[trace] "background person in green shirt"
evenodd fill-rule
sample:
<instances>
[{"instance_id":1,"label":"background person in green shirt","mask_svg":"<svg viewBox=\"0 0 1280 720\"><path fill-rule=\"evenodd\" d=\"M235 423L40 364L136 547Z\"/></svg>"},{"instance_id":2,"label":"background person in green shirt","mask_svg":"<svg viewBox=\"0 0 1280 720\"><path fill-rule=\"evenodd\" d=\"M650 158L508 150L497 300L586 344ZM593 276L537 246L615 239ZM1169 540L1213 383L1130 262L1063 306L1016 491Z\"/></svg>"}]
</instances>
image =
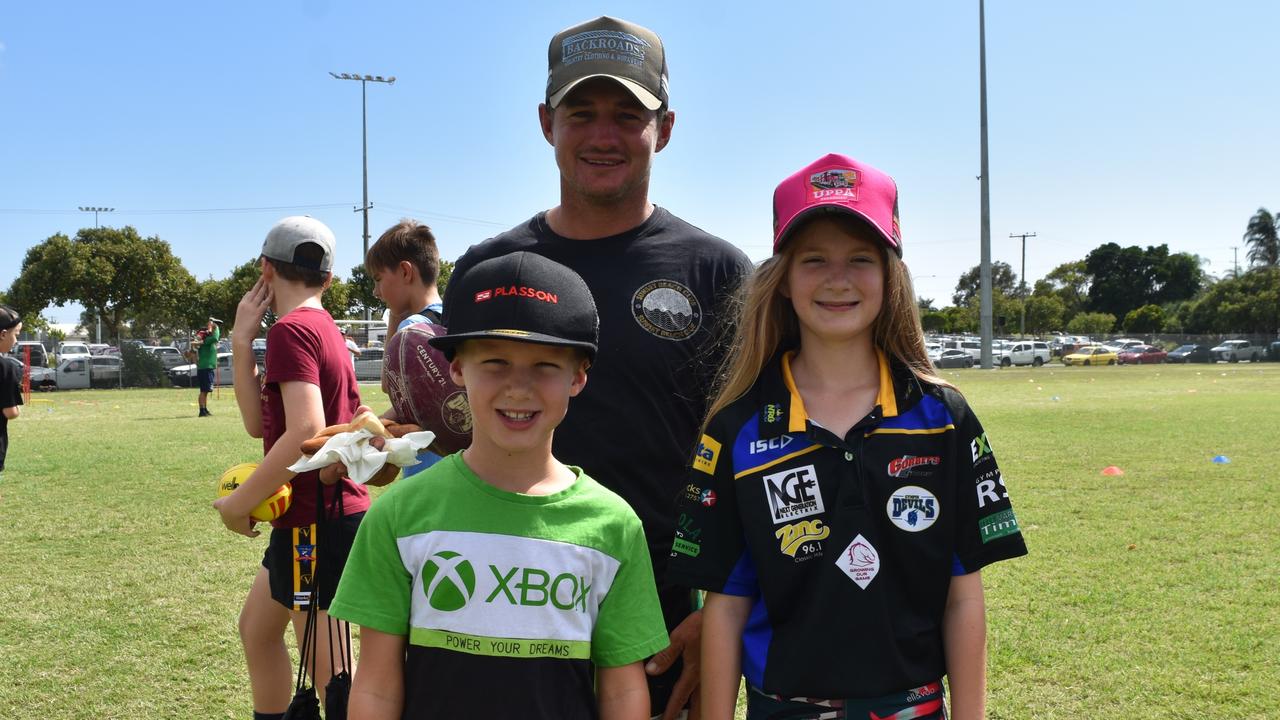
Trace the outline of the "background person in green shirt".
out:
<instances>
[{"instance_id":1,"label":"background person in green shirt","mask_svg":"<svg viewBox=\"0 0 1280 720\"><path fill-rule=\"evenodd\" d=\"M220 319L209 317L205 329L197 333L196 339L192 344L197 350L197 376L200 387L199 402L199 417L206 417L211 415L207 408L207 396L213 390L215 369L217 361L218 343L220 339Z\"/></svg>"}]
</instances>

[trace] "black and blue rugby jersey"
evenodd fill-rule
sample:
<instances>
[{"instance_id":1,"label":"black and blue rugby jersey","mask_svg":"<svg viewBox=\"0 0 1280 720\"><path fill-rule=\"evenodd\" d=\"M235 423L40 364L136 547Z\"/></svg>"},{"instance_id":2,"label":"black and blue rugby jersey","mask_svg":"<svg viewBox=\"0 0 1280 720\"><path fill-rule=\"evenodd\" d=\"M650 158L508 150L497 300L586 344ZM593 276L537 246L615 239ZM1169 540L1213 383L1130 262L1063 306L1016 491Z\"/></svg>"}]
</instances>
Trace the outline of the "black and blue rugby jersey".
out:
<instances>
[{"instance_id":1,"label":"black and blue rugby jersey","mask_svg":"<svg viewBox=\"0 0 1280 720\"><path fill-rule=\"evenodd\" d=\"M789 352L769 364L751 391L713 417L695 454L679 503L677 527L667 580L715 592L755 598L743 637L743 673L750 684L772 695L836 699L873 697L923 685L946 674L941 624L951 578L1027 552L988 438L962 396L953 389L922 383L906 368L880 357L880 389L875 408L842 438L810 420L792 381Z\"/></svg>"}]
</instances>

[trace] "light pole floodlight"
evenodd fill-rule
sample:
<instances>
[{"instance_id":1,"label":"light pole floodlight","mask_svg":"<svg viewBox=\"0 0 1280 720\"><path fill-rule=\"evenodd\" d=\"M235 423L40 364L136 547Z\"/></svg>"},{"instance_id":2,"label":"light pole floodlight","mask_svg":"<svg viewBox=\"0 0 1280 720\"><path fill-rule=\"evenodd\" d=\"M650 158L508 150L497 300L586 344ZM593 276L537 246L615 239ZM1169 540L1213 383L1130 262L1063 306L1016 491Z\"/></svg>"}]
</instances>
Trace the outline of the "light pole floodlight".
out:
<instances>
[{"instance_id":1,"label":"light pole floodlight","mask_svg":"<svg viewBox=\"0 0 1280 720\"><path fill-rule=\"evenodd\" d=\"M369 226L368 211L371 206L368 199L367 135L366 86L367 82L378 82L390 84L395 80L394 75L388 80L384 80L383 76L363 75L356 73L345 73L337 74L330 72L329 74L336 79L361 81L362 143L362 206L359 211L363 213L363 244L364 254L368 255L369 241ZM370 317L369 310L366 306L364 313L366 322Z\"/></svg>"}]
</instances>

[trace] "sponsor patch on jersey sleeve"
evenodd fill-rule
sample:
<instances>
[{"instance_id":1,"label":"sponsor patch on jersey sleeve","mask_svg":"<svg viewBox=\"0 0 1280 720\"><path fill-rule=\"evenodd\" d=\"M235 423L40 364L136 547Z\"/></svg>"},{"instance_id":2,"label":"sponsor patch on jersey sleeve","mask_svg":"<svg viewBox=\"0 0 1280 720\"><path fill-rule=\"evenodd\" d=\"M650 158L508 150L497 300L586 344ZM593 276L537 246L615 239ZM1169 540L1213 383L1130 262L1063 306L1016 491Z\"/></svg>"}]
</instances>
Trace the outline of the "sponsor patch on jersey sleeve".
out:
<instances>
[{"instance_id":1,"label":"sponsor patch on jersey sleeve","mask_svg":"<svg viewBox=\"0 0 1280 720\"><path fill-rule=\"evenodd\" d=\"M693 462L693 468L708 474L714 474L721 450L721 443L705 434L701 438Z\"/></svg>"}]
</instances>

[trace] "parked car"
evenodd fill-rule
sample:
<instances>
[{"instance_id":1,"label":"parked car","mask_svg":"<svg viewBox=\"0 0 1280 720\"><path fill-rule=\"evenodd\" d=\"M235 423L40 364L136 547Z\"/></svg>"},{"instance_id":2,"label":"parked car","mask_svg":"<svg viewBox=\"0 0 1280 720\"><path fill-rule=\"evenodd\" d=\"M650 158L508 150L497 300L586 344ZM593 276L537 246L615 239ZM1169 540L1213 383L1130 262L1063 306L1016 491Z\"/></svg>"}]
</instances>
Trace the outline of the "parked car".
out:
<instances>
[{"instance_id":1,"label":"parked car","mask_svg":"<svg viewBox=\"0 0 1280 720\"><path fill-rule=\"evenodd\" d=\"M1048 343L1039 341L1021 341L1009 345L1000 358L1000 366L1007 367L1014 365L1030 365L1037 368L1052 359Z\"/></svg>"},{"instance_id":2,"label":"parked car","mask_svg":"<svg viewBox=\"0 0 1280 720\"><path fill-rule=\"evenodd\" d=\"M64 390L114 386L120 382L120 359L108 356L70 355L59 360L56 368L32 368L31 384L33 388Z\"/></svg>"},{"instance_id":3,"label":"parked car","mask_svg":"<svg viewBox=\"0 0 1280 720\"><path fill-rule=\"evenodd\" d=\"M112 387L119 386L121 382L122 360L119 356L107 355L90 356L90 387Z\"/></svg>"},{"instance_id":4,"label":"parked car","mask_svg":"<svg viewBox=\"0 0 1280 720\"><path fill-rule=\"evenodd\" d=\"M1206 347L1202 345L1190 344L1185 344L1169 352L1166 359L1167 363L1207 363L1212 362L1210 350Z\"/></svg>"},{"instance_id":5,"label":"parked car","mask_svg":"<svg viewBox=\"0 0 1280 720\"><path fill-rule=\"evenodd\" d=\"M30 362L33 367L48 367L48 354L44 346L39 341L18 341L10 353L17 359L25 361L28 351L30 355Z\"/></svg>"},{"instance_id":6,"label":"parked car","mask_svg":"<svg viewBox=\"0 0 1280 720\"><path fill-rule=\"evenodd\" d=\"M357 381L380 381L384 354L384 350L380 348L367 348L355 359L354 364Z\"/></svg>"},{"instance_id":7,"label":"parked car","mask_svg":"<svg viewBox=\"0 0 1280 720\"><path fill-rule=\"evenodd\" d=\"M30 388L34 390L49 390L56 389L55 371L49 367L33 365L30 370ZM21 379L26 367L22 360L9 354L0 355L0 362L9 362L15 365Z\"/></svg>"},{"instance_id":8,"label":"parked car","mask_svg":"<svg viewBox=\"0 0 1280 720\"><path fill-rule=\"evenodd\" d=\"M1225 361L1234 363L1244 359L1255 363L1263 357L1263 348L1252 344L1247 340L1228 340L1210 349L1211 356L1214 361Z\"/></svg>"},{"instance_id":9,"label":"parked car","mask_svg":"<svg viewBox=\"0 0 1280 720\"><path fill-rule=\"evenodd\" d=\"M143 350L153 353L161 362L166 371L187 362L180 351L176 347L170 346L143 346Z\"/></svg>"},{"instance_id":10,"label":"parked car","mask_svg":"<svg viewBox=\"0 0 1280 720\"><path fill-rule=\"evenodd\" d=\"M58 345L57 353L55 353L56 359L60 361L65 358L91 355L90 349L87 343L71 342L63 342Z\"/></svg>"},{"instance_id":11,"label":"parked car","mask_svg":"<svg viewBox=\"0 0 1280 720\"><path fill-rule=\"evenodd\" d=\"M1110 340L1103 344L1110 346L1125 349L1141 345L1148 345L1144 341L1131 338L1119 338L1117 339Z\"/></svg>"},{"instance_id":12,"label":"parked car","mask_svg":"<svg viewBox=\"0 0 1280 720\"><path fill-rule=\"evenodd\" d=\"M941 351L937 358L932 361L935 368L970 368L974 365L975 360L966 350L950 348Z\"/></svg>"},{"instance_id":13,"label":"parked car","mask_svg":"<svg viewBox=\"0 0 1280 720\"><path fill-rule=\"evenodd\" d=\"M1084 346L1063 357L1063 364L1067 366L1074 365L1113 365L1117 363L1117 356L1115 352L1103 346Z\"/></svg>"},{"instance_id":14,"label":"parked car","mask_svg":"<svg viewBox=\"0 0 1280 720\"><path fill-rule=\"evenodd\" d=\"M182 387L193 387L197 385L197 364L183 364L168 369L167 374L172 385ZM215 369L215 385L226 386L233 386L232 352L218 353Z\"/></svg>"},{"instance_id":15,"label":"parked car","mask_svg":"<svg viewBox=\"0 0 1280 720\"><path fill-rule=\"evenodd\" d=\"M1165 362L1168 353L1162 349L1151 345L1139 345L1129 347L1117 355L1118 364L1156 364Z\"/></svg>"},{"instance_id":16,"label":"parked car","mask_svg":"<svg viewBox=\"0 0 1280 720\"><path fill-rule=\"evenodd\" d=\"M256 362L260 365L265 365L265 359L267 347L267 342L265 338L254 338L251 342L252 351L255 357Z\"/></svg>"},{"instance_id":17,"label":"parked car","mask_svg":"<svg viewBox=\"0 0 1280 720\"><path fill-rule=\"evenodd\" d=\"M943 344L943 347L949 349L958 349L963 351L970 355L976 363L981 360L981 341L978 339L965 339L961 340L952 340ZM993 362L1000 363L1005 353L1004 341L998 340L992 340L992 356Z\"/></svg>"},{"instance_id":18,"label":"parked car","mask_svg":"<svg viewBox=\"0 0 1280 720\"><path fill-rule=\"evenodd\" d=\"M1267 359L1271 361L1280 361L1280 341L1274 341L1269 344L1267 351Z\"/></svg>"}]
</instances>

